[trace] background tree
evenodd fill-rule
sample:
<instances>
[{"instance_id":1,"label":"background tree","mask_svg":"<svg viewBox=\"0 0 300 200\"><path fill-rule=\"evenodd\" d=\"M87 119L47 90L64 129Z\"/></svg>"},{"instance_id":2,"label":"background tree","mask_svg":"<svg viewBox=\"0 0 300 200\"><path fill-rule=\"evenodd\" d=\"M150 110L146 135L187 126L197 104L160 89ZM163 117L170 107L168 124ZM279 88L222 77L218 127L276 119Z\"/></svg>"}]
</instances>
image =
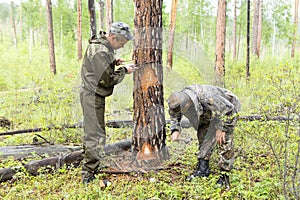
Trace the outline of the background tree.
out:
<instances>
[{"instance_id":1,"label":"background tree","mask_svg":"<svg viewBox=\"0 0 300 200\"><path fill-rule=\"evenodd\" d=\"M258 30L259 16L260 0L254 0L253 3L253 13L252 30L252 53L256 56L258 57L258 50L257 46L258 40L257 42L258 36Z\"/></svg>"},{"instance_id":2,"label":"background tree","mask_svg":"<svg viewBox=\"0 0 300 200\"><path fill-rule=\"evenodd\" d=\"M78 18L77 25L78 23L77 32L77 44L78 48L77 52L78 56L78 60L81 60L82 58L82 24L81 26L82 22L82 4L81 0L77 0L77 12Z\"/></svg>"},{"instance_id":3,"label":"background tree","mask_svg":"<svg viewBox=\"0 0 300 200\"><path fill-rule=\"evenodd\" d=\"M51 0L47 0L46 8L47 10L47 17L48 35L48 46L49 50L50 64L50 69L54 75L55 73L56 75L56 69L55 54L54 41L53 32L53 28L52 11L52 4Z\"/></svg>"},{"instance_id":4,"label":"background tree","mask_svg":"<svg viewBox=\"0 0 300 200\"><path fill-rule=\"evenodd\" d=\"M18 41L17 38L16 27L15 23L14 10L14 5L12 1L11 0L10 7L10 16L11 32L12 40L15 46L17 46Z\"/></svg>"},{"instance_id":5,"label":"background tree","mask_svg":"<svg viewBox=\"0 0 300 200\"><path fill-rule=\"evenodd\" d=\"M258 54L258 58L260 58L261 50L262 34L263 25L262 27L263 13L263 0L260 0L259 16L258 25L258 30L257 45Z\"/></svg>"},{"instance_id":6,"label":"background tree","mask_svg":"<svg viewBox=\"0 0 300 200\"><path fill-rule=\"evenodd\" d=\"M109 31L109 30L111 26L111 25L113 22L113 0L106 0L106 29L108 33Z\"/></svg>"},{"instance_id":7,"label":"background tree","mask_svg":"<svg viewBox=\"0 0 300 200\"><path fill-rule=\"evenodd\" d=\"M236 60L236 53L237 37L237 28L236 30L237 24L237 0L234 0L234 12L233 27L233 60Z\"/></svg>"},{"instance_id":8,"label":"background tree","mask_svg":"<svg viewBox=\"0 0 300 200\"><path fill-rule=\"evenodd\" d=\"M298 25L298 12L299 4L299 0L295 0L295 6L294 21L294 35L291 51L291 57L294 58L295 50L296 43L297 39Z\"/></svg>"},{"instance_id":9,"label":"background tree","mask_svg":"<svg viewBox=\"0 0 300 200\"><path fill-rule=\"evenodd\" d=\"M100 0L98 1L99 5L99 29L103 31L104 31L104 12L105 4L103 0Z\"/></svg>"},{"instance_id":10,"label":"background tree","mask_svg":"<svg viewBox=\"0 0 300 200\"><path fill-rule=\"evenodd\" d=\"M176 18L176 14L177 10L178 0L172 0L172 5L170 18L169 33L168 47L167 64L170 68L172 68L173 62L173 54L174 36Z\"/></svg>"},{"instance_id":11,"label":"background tree","mask_svg":"<svg viewBox=\"0 0 300 200\"><path fill-rule=\"evenodd\" d=\"M247 0L247 47L246 64L246 79L249 79L250 75L250 0Z\"/></svg>"},{"instance_id":12,"label":"background tree","mask_svg":"<svg viewBox=\"0 0 300 200\"><path fill-rule=\"evenodd\" d=\"M134 20L135 34L133 59L135 63L139 68L134 74L134 90L133 94L134 102L134 114L133 118L134 124L132 142L132 153L139 160L160 160L166 158L166 146L165 142L166 136L163 91L163 78L162 55L162 0L151 0L145 1L135 0L134 2L136 11Z\"/></svg>"},{"instance_id":13,"label":"background tree","mask_svg":"<svg viewBox=\"0 0 300 200\"><path fill-rule=\"evenodd\" d=\"M96 25L96 18L95 9L94 0L88 0L88 5L90 20L90 36L92 36L97 34Z\"/></svg>"},{"instance_id":14,"label":"background tree","mask_svg":"<svg viewBox=\"0 0 300 200\"><path fill-rule=\"evenodd\" d=\"M226 26L226 0L218 0L218 7L216 35L216 47L215 51L216 57L215 63L216 77L217 85L224 86L225 66L225 46Z\"/></svg>"}]
</instances>

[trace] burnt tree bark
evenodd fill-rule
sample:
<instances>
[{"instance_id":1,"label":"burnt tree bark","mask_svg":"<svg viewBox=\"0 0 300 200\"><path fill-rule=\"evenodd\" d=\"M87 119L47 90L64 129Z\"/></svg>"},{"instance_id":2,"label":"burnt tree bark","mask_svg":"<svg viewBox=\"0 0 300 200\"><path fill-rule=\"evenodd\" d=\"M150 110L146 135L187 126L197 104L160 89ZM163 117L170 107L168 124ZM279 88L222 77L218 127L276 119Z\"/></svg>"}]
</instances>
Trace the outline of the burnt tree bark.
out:
<instances>
[{"instance_id":1,"label":"burnt tree bark","mask_svg":"<svg viewBox=\"0 0 300 200\"><path fill-rule=\"evenodd\" d=\"M77 51L78 60L81 60L82 58L82 4L81 0L77 0L77 38L78 36L77 41L77 50L78 52Z\"/></svg>"},{"instance_id":2,"label":"burnt tree bark","mask_svg":"<svg viewBox=\"0 0 300 200\"><path fill-rule=\"evenodd\" d=\"M218 0L218 7L216 35L216 47L215 51L216 56L215 65L216 75L216 79L217 85L222 86L224 86L225 66L225 46L226 26L226 0Z\"/></svg>"},{"instance_id":3,"label":"burnt tree bark","mask_svg":"<svg viewBox=\"0 0 300 200\"><path fill-rule=\"evenodd\" d=\"M171 69L173 65L173 52L174 38L175 22L176 18L176 14L178 2L178 0L172 0L171 14L170 17L169 34L168 47L167 64Z\"/></svg>"},{"instance_id":4,"label":"burnt tree bark","mask_svg":"<svg viewBox=\"0 0 300 200\"><path fill-rule=\"evenodd\" d=\"M56 75L56 69L55 54L54 41L53 30L53 26L52 9L52 4L51 0L47 0L47 6L46 4L47 13L47 17L48 35L48 46L49 50L50 64L50 69L54 75L55 73Z\"/></svg>"},{"instance_id":5,"label":"burnt tree bark","mask_svg":"<svg viewBox=\"0 0 300 200\"><path fill-rule=\"evenodd\" d=\"M134 17L135 32L134 51L133 56L135 64L140 67L134 72L134 85L133 98L134 96L133 137L132 152L136 159L137 160L155 160L160 161L168 158L167 151L165 142L166 136L163 91L163 78L162 55L162 0L152 0L144 1L134 0L135 8L135 19Z\"/></svg>"},{"instance_id":6,"label":"burnt tree bark","mask_svg":"<svg viewBox=\"0 0 300 200\"><path fill-rule=\"evenodd\" d=\"M96 27L96 18L95 9L94 0L88 0L89 18L90 16L90 35L91 37L95 35L96 35L97 32Z\"/></svg>"}]
</instances>

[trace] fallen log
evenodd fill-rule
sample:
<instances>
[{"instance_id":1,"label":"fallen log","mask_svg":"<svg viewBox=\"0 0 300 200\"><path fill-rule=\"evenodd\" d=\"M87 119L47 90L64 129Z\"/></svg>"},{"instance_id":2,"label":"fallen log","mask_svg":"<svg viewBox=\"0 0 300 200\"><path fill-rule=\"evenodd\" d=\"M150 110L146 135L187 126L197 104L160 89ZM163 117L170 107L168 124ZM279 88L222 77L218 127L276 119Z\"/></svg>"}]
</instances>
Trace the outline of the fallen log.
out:
<instances>
[{"instance_id":1,"label":"fallen log","mask_svg":"<svg viewBox=\"0 0 300 200\"><path fill-rule=\"evenodd\" d=\"M43 128L34 128L18 130L15 130L3 132L0 133L0 137L2 136L19 134L28 133L40 132L43 131L56 130L76 128L82 128L84 123L80 122L72 125L50 126ZM295 120L299 120L299 118L293 117L280 116L272 117L264 116L255 115L251 116L239 116L238 120L245 121L282 121ZM133 123L132 124L132 120L109 120L106 122L106 126L112 128L117 128L132 127ZM182 129L183 128L190 128L191 126L188 120L184 118L181 122ZM166 120L166 124L170 124L171 122L170 120Z\"/></svg>"},{"instance_id":2,"label":"fallen log","mask_svg":"<svg viewBox=\"0 0 300 200\"><path fill-rule=\"evenodd\" d=\"M23 145L19 146L4 146L0 147L0 158L4 159L7 158L12 157L16 160L21 160L21 159L30 157L38 155L43 156L55 156L59 154L62 154L67 153L71 151L76 151L82 149L80 146L73 146L53 145L44 145L40 146L34 145Z\"/></svg>"},{"instance_id":3,"label":"fallen log","mask_svg":"<svg viewBox=\"0 0 300 200\"><path fill-rule=\"evenodd\" d=\"M80 163L83 158L83 150L78 150L80 151L76 151L68 153L62 156L58 156L47 158L40 160L35 160L31 161L24 165L24 167L30 174L35 175L39 174L39 170L43 168L46 168L51 170L55 170L60 168L65 165L68 166L74 165L72 166L78 167ZM115 143L109 144L105 146L104 150L107 156L114 154L116 154L122 151L127 151L130 149L132 141L129 139L121 141ZM2 168L4 169L0 169L0 182L4 182L12 179L14 175L15 175L17 171L12 168Z\"/></svg>"},{"instance_id":4,"label":"fallen log","mask_svg":"<svg viewBox=\"0 0 300 200\"><path fill-rule=\"evenodd\" d=\"M13 135L26 133L30 133L46 131L53 130L58 130L72 128L82 128L83 126L81 122L71 125L54 126L49 126L42 128L32 128L19 130L15 130L3 132L0 133L0 136Z\"/></svg>"}]
</instances>

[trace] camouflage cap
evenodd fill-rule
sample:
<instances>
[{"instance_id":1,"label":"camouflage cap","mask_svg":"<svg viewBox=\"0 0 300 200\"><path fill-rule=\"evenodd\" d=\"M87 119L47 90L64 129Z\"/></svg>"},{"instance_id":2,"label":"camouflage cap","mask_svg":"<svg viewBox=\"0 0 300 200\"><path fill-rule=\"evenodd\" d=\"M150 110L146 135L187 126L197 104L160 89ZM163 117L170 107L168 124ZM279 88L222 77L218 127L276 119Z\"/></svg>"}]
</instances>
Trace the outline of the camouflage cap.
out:
<instances>
[{"instance_id":1,"label":"camouflage cap","mask_svg":"<svg viewBox=\"0 0 300 200\"><path fill-rule=\"evenodd\" d=\"M131 40L133 39L133 36L131 35L129 26L126 23L122 22L116 22L112 23L110 30L110 33L118 34L124 36L126 39Z\"/></svg>"},{"instance_id":2,"label":"camouflage cap","mask_svg":"<svg viewBox=\"0 0 300 200\"><path fill-rule=\"evenodd\" d=\"M181 107L182 107L188 103L189 103L190 99L188 95L186 93L182 92L173 92L170 96L167 101L169 106L169 108L174 109Z\"/></svg>"}]
</instances>

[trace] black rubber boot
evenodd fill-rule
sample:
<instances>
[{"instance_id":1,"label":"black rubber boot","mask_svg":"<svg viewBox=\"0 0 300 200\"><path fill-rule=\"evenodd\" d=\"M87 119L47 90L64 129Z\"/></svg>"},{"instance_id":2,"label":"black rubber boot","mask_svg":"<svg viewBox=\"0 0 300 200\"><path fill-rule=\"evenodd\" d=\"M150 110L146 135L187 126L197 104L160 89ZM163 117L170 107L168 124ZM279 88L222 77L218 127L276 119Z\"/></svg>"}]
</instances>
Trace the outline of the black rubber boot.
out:
<instances>
[{"instance_id":1,"label":"black rubber boot","mask_svg":"<svg viewBox=\"0 0 300 200\"><path fill-rule=\"evenodd\" d=\"M209 162L209 160L199 159L198 158L198 162L196 171L191 175L187 177L187 180L190 181L197 177L208 177L210 173Z\"/></svg>"},{"instance_id":2,"label":"black rubber boot","mask_svg":"<svg viewBox=\"0 0 300 200\"><path fill-rule=\"evenodd\" d=\"M222 174L219 178L217 182L217 185L223 188L229 189L230 187L230 179L228 175L226 174Z\"/></svg>"}]
</instances>

